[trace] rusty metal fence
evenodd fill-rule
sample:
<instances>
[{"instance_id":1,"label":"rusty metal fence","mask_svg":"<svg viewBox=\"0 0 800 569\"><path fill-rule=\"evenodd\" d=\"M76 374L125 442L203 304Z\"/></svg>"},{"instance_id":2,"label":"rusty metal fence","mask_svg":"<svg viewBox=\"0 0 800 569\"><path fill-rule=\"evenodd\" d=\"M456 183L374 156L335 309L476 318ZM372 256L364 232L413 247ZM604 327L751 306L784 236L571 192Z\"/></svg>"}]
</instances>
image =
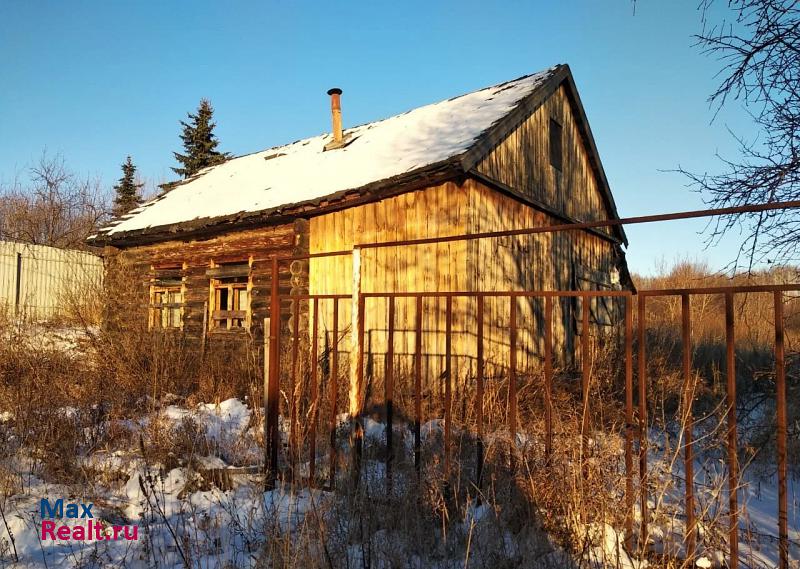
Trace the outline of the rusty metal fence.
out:
<instances>
[{"instance_id":1,"label":"rusty metal fence","mask_svg":"<svg viewBox=\"0 0 800 569\"><path fill-rule=\"evenodd\" d=\"M296 315L302 302L310 308L307 329L296 316L288 325L273 317L268 323L265 356L266 421L265 426L267 484L286 472L295 477L298 462L308 464L302 476L309 484L317 484L318 432L326 429L328 463L327 484L334 486L339 452L336 439L340 410L347 404L347 415L356 419L365 414L365 374L369 374L371 351L366 345L365 317L367 302L385 302L385 348L383 352L383 393L378 398L385 423L384 450L387 486L391 488L395 450L394 431L397 372L395 362L402 356L409 364L406 375L410 378L414 467L419 473L422 459L421 427L426 419L443 418L443 471L451 469L454 405L460 397L454 394L454 371L453 328L454 303L469 301L475 305L473 366L474 392L475 425L473 458L474 485L481 487L485 456L486 415L484 407L487 362L485 356L485 303L490 299L508 306L505 429L514 438L518 430L518 403L519 347L518 300L531 299L543 303L543 385L544 459L548 462L553 452L553 428L554 351L553 322L554 304L569 298L580 299L579 346L581 354L589 354L591 299L610 298L621 303L621 366L624 377L624 419L625 532L628 545L634 540L634 509L639 498L641 540L648 536L648 415L653 403L648 399L647 306L655 298L680 297L680 330L682 387L679 414L682 424L681 454L686 481L683 500L686 558L692 565L697 552L698 525L695 496L695 454L693 400L696 379L692 359L692 299L700 295L720 295L724 300L725 328L725 458L728 474L728 567L739 566L739 471L736 394L736 336L734 310L736 295L761 294L772 296L774 327L774 361L778 495L778 533L780 569L789 568L788 510L787 405L784 329L785 295L800 293L800 284L736 286L655 290L531 291L362 292L355 277L352 294L282 295L278 287L280 265L299 259L351 255L355 267L360 263L360 249L582 229L594 227L800 207L798 202L573 224L404 242L366 244L351 250L272 259L271 315L280 314L281 305L292 305ZM441 379L443 404L440 418L425 414L423 351L425 304L443 302L445 327ZM592 370L588 356L579 358L581 469L591 428ZM363 421L352 421L355 465L357 469L363 438ZM413 328L399 330L395 319L399 302L412 314ZM281 456L280 417L288 420L286 457ZM322 305L331 309L321 334ZM411 348L402 354L394 353L398 342ZM350 380L342 386L342 371Z\"/></svg>"}]
</instances>

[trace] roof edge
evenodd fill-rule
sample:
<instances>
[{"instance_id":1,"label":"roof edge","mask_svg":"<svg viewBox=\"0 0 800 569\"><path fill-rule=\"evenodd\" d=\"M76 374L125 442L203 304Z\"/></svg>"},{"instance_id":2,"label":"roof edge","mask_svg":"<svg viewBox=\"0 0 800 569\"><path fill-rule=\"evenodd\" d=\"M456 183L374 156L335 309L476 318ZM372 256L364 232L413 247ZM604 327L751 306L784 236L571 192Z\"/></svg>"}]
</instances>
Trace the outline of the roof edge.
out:
<instances>
[{"instance_id":1,"label":"roof edge","mask_svg":"<svg viewBox=\"0 0 800 569\"><path fill-rule=\"evenodd\" d=\"M203 218L112 234L99 233L86 240L92 246L109 246L122 248L156 243L178 238L185 239L219 234L227 231L261 227L288 222L297 218L311 217L391 197L426 187L457 179L464 176L459 157L455 156L413 171L367 184L357 188L349 189L313 199L254 212L242 212L224 216Z\"/></svg>"},{"instance_id":2,"label":"roof edge","mask_svg":"<svg viewBox=\"0 0 800 569\"><path fill-rule=\"evenodd\" d=\"M616 219L620 218L614 197L609 184L592 131L576 86L572 73L567 65L567 74L565 81L568 88L568 94L577 112L578 118L578 126L588 144L588 148L590 161L600 184L606 203L611 215ZM628 239L623 226L619 224L618 228L621 239L625 246L628 246Z\"/></svg>"},{"instance_id":3,"label":"roof edge","mask_svg":"<svg viewBox=\"0 0 800 569\"><path fill-rule=\"evenodd\" d=\"M550 75L529 94L518 101L514 108L480 134L467 150L450 158L398 175L305 201L281 205L273 208L252 212L240 212L223 216L201 218L111 234L102 231L87 239L88 245L126 247L153 243L180 238L190 238L222 233L235 229L251 228L287 222L297 217L310 217L382 199L465 176L470 171L517 127L530 116L563 84L574 112L579 131L585 142L589 159L609 213L613 218L620 219L617 209L569 64L559 64L549 69ZM165 191L154 200L162 199L169 191L206 173L210 167L189 178L168 183L163 186ZM620 242L628 246L628 239L622 226L615 226Z\"/></svg>"},{"instance_id":4,"label":"roof edge","mask_svg":"<svg viewBox=\"0 0 800 569\"><path fill-rule=\"evenodd\" d=\"M593 135L570 68L568 64L557 64L552 75L548 78L531 93L520 101L515 108L483 132L472 146L460 156L463 171L469 172L516 129L519 125L536 111L562 84L566 85L568 97L574 109L579 130L586 143L589 159L610 215L619 220L619 214L599 154ZM620 239L627 247L628 240L623 227L618 225L615 229Z\"/></svg>"}]
</instances>

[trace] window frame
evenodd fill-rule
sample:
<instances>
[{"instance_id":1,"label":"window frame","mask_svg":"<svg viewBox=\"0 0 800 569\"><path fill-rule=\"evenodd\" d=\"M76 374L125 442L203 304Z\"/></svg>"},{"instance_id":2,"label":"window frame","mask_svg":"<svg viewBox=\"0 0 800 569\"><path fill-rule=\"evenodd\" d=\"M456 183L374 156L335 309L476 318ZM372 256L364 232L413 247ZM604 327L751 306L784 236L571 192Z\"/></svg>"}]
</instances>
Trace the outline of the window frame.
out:
<instances>
[{"instance_id":1,"label":"window frame","mask_svg":"<svg viewBox=\"0 0 800 569\"><path fill-rule=\"evenodd\" d=\"M151 266L151 270L154 275L149 284L148 325L149 330L183 330L185 314L185 282L183 274L184 265L163 267ZM164 315L166 311L169 315L168 325L164 326ZM160 295L166 295L167 302L156 297ZM178 299L170 299L170 295L176 295Z\"/></svg>"},{"instance_id":2,"label":"window frame","mask_svg":"<svg viewBox=\"0 0 800 569\"><path fill-rule=\"evenodd\" d=\"M563 124L555 118L551 116L549 120L548 128L549 161L551 166L559 172L563 172L564 142ZM557 137L555 135L557 129Z\"/></svg>"},{"instance_id":3,"label":"window frame","mask_svg":"<svg viewBox=\"0 0 800 569\"><path fill-rule=\"evenodd\" d=\"M252 276L250 270L250 261L242 263L233 263L219 264L213 263L209 271L208 330L212 333L247 331L251 328ZM215 271L223 270L228 266L234 267L238 265L246 265L246 274L223 276L214 276ZM225 307L221 308L223 290L226 296ZM244 292L244 301L246 305L242 308L242 292ZM234 315L239 312L239 316Z\"/></svg>"}]
</instances>

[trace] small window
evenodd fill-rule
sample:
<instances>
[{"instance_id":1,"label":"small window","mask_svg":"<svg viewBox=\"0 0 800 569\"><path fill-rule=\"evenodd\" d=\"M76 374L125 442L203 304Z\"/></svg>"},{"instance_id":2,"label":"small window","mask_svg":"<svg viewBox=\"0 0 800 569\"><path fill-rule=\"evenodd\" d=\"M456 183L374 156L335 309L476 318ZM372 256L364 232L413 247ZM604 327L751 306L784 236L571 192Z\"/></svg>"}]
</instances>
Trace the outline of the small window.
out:
<instances>
[{"instance_id":1,"label":"small window","mask_svg":"<svg viewBox=\"0 0 800 569\"><path fill-rule=\"evenodd\" d=\"M182 319L183 295L181 286L155 286L151 286L150 327L154 329L169 329L182 327Z\"/></svg>"},{"instance_id":2,"label":"small window","mask_svg":"<svg viewBox=\"0 0 800 569\"><path fill-rule=\"evenodd\" d=\"M247 277L234 277L236 278L215 279L214 290L212 326L219 329L234 329L246 327L248 304Z\"/></svg>"},{"instance_id":3,"label":"small window","mask_svg":"<svg viewBox=\"0 0 800 569\"><path fill-rule=\"evenodd\" d=\"M616 299L612 297L597 297L592 299L590 307L590 319L591 323L600 326L613 326L617 320L615 317L615 305Z\"/></svg>"},{"instance_id":4,"label":"small window","mask_svg":"<svg viewBox=\"0 0 800 569\"><path fill-rule=\"evenodd\" d=\"M211 329L226 330L246 329L249 325L249 266L245 264L236 264L234 265L221 265L206 272L211 278L212 293L210 298L211 314Z\"/></svg>"},{"instance_id":5,"label":"small window","mask_svg":"<svg viewBox=\"0 0 800 569\"><path fill-rule=\"evenodd\" d=\"M551 118L549 124L549 138L550 160L551 165L559 171L562 170L563 161L562 140L562 125L554 119Z\"/></svg>"},{"instance_id":6,"label":"small window","mask_svg":"<svg viewBox=\"0 0 800 569\"><path fill-rule=\"evenodd\" d=\"M608 296L599 296L590 298L589 303L590 314L589 318L591 324L599 326L613 326L618 320L619 303L616 298ZM579 290L594 290L599 291L616 289L610 281L610 275L603 274L602 272L579 267L577 278L577 285ZM576 318L582 318L582 300L581 303L581 309L576 314Z\"/></svg>"}]
</instances>

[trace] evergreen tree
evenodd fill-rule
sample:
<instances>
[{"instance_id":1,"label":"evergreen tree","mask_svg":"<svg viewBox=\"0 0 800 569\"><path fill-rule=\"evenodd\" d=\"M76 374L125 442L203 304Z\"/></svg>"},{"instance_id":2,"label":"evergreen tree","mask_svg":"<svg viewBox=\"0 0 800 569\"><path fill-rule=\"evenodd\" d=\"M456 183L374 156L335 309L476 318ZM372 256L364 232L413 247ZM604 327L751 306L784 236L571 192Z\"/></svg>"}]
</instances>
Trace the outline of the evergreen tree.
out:
<instances>
[{"instance_id":1,"label":"evergreen tree","mask_svg":"<svg viewBox=\"0 0 800 569\"><path fill-rule=\"evenodd\" d=\"M135 176L136 166L134 165L129 155L121 167L123 175L114 187L115 193L113 213L116 217L124 214L136 207L142 203L141 193L142 183L136 183Z\"/></svg>"},{"instance_id":2,"label":"evergreen tree","mask_svg":"<svg viewBox=\"0 0 800 569\"><path fill-rule=\"evenodd\" d=\"M219 142L213 132L216 125L212 120L213 114L213 108L208 100L202 98L196 114L188 113L189 122L180 121L184 131L180 135L183 145L185 154L174 152L174 156L181 166L171 170L185 178L192 176L205 167L216 165L222 163L229 157L229 153L221 153L216 150Z\"/></svg>"}]
</instances>

